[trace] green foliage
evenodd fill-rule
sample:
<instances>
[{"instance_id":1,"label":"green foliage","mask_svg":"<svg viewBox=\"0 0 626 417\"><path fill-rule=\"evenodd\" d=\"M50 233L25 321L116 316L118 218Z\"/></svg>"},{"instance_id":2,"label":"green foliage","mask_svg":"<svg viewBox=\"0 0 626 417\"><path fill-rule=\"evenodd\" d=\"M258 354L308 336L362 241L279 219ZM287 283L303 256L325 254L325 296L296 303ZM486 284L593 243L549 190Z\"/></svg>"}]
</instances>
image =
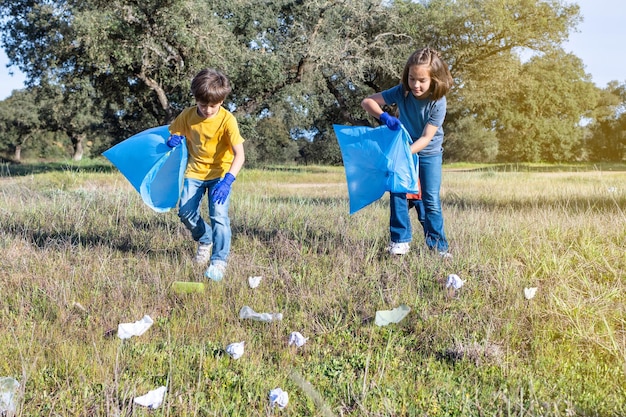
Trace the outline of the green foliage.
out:
<instances>
[{"instance_id":1,"label":"green foliage","mask_svg":"<svg viewBox=\"0 0 626 417\"><path fill-rule=\"evenodd\" d=\"M597 115L595 123L591 126L591 134L587 144L587 148L590 153L590 159L597 161L611 161L622 162L626 157L626 84L619 85L616 81L609 84L606 89L601 91L601 99L597 108L594 110Z\"/></svg>"},{"instance_id":2,"label":"green foliage","mask_svg":"<svg viewBox=\"0 0 626 417\"><path fill-rule=\"evenodd\" d=\"M449 108L446 125L448 152L453 159L517 161L558 161L603 158L619 149L623 140L605 132L620 129L619 125L598 126L606 140L594 136L589 149L581 150L583 130L578 124L583 117L600 117L597 89L591 85L578 59L563 52L561 45L580 20L579 6L554 0L499 0L365 1L330 2L325 0L260 2L251 0L207 1L200 3L184 0L136 2L14 0L0 4L5 19L0 24L3 45L11 61L27 74L29 85L49 86L54 111L43 111L50 128L69 136L76 160L82 151L81 146L91 140L94 154L146 128L168 123L191 102L189 83L194 74L203 67L217 67L227 73L235 89L224 105L249 126L250 161L254 164L268 160L340 163L338 149L330 138L333 124L371 125L375 123L359 105L365 96L397 84L408 54L426 45L437 48L451 67L456 83L448 98ZM264 140L267 121L280 127L274 140ZM284 132L292 139L313 138L313 143L285 141ZM521 62L520 53L535 55L529 62ZM478 140L484 131L485 141Z\"/></svg>"}]
</instances>

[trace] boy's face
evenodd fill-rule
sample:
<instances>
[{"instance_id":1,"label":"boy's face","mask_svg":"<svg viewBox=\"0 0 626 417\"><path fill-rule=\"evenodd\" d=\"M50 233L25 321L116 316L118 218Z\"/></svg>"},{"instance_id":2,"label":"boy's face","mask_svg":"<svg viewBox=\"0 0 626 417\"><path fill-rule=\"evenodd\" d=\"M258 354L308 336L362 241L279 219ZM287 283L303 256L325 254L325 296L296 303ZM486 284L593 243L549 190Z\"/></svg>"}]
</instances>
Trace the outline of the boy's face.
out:
<instances>
[{"instance_id":1,"label":"boy's face","mask_svg":"<svg viewBox=\"0 0 626 417\"><path fill-rule=\"evenodd\" d=\"M214 116L218 113L220 107L223 103L223 101L216 103L208 104L210 103L205 103L200 101L196 101L197 108L197 112L200 117L206 118L210 118Z\"/></svg>"}]
</instances>

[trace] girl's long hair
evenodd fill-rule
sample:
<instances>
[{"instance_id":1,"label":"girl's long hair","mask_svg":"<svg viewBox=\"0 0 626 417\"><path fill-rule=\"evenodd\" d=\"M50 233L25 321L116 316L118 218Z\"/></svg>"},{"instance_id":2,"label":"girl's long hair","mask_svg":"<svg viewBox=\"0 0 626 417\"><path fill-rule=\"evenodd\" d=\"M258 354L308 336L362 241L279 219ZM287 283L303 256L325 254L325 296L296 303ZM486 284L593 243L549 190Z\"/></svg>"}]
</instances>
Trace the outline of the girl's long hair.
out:
<instances>
[{"instance_id":1,"label":"girl's long hair","mask_svg":"<svg viewBox=\"0 0 626 417\"><path fill-rule=\"evenodd\" d=\"M403 89L406 97L411 90L408 83L409 71L412 66L420 65L424 65L428 66L431 78L432 79L430 89L431 94L429 98L435 101L445 96L451 88L453 84L453 79L447 65L443 60L438 52L430 47L426 47L415 52L409 57L403 71L402 80Z\"/></svg>"}]
</instances>

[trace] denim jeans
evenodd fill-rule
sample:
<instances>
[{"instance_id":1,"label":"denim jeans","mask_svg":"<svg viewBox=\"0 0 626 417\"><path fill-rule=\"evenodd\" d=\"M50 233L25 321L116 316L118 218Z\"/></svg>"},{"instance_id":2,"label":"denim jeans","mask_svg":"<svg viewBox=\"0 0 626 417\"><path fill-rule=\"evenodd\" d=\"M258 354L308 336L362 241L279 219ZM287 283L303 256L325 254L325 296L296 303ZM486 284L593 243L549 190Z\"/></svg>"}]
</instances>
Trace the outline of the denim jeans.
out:
<instances>
[{"instance_id":1,"label":"denim jeans","mask_svg":"<svg viewBox=\"0 0 626 417\"><path fill-rule=\"evenodd\" d=\"M433 155L419 156L419 172L422 200L407 200L405 193L390 193L390 200L391 213L390 218L390 229L391 241L400 243L411 241L411 224L409 214L411 207L416 209L419 221L423 229L427 248L439 251L448 251L448 244L444 230L444 223L441 206L440 191L442 176L442 153Z\"/></svg>"},{"instance_id":2,"label":"denim jeans","mask_svg":"<svg viewBox=\"0 0 626 417\"><path fill-rule=\"evenodd\" d=\"M232 234L228 212L230 201L230 193L224 204L215 204L210 197L210 193L215 185L221 180L217 179L204 181L195 179L185 178L182 195L179 204L179 210L178 215L182 222L191 233L193 239L203 245L209 244L213 243L211 261L217 260L226 262L230 252ZM201 200L206 192L207 195L210 225L203 219L200 213L200 208Z\"/></svg>"}]
</instances>

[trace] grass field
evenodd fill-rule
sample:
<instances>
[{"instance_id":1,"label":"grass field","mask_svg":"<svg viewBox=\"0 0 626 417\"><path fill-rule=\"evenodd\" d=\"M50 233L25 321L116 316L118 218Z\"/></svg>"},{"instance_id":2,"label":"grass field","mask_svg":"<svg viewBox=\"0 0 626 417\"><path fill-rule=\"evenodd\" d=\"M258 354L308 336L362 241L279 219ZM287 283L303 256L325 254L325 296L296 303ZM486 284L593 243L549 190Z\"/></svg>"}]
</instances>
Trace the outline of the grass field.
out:
<instances>
[{"instance_id":1,"label":"grass field","mask_svg":"<svg viewBox=\"0 0 626 417\"><path fill-rule=\"evenodd\" d=\"M624 416L626 407L626 166L445 166L442 196L446 229L454 259L444 261L425 250L421 229L415 217L412 251L404 257L387 256L388 214L387 196L350 217L343 168L279 167L263 170L243 170L235 184L231 210L233 237L231 257L224 282L206 282L206 292L183 295L172 292L173 281L201 281L203 269L190 262L196 247L174 212L158 214L149 209L120 174L103 162L0 168L0 374L19 380L18 416ZM145 334L122 341L116 336L118 324L138 321L147 313L155 323ZM404 305L411 307L408 316L398 323L380 327L373 322L376 312ZM164 403L154 411L133 404L133 398L167 385ZM243 305L257 312L281 312L285 318L268 323L238 319ZM290 393L288 406L282 409L269 406L268 393L277 386ZM245 354L235 361L224 352L229 343L245 341ZM447 276L454 273L467 282L456 293L444 288ZM295 330L310 338L302 348L288 347L288 336ZM263 276L258 289L248 287L249 276ZM525 299L526 287L538 287L535 298Z\"/></svg>"}]
</instances>

